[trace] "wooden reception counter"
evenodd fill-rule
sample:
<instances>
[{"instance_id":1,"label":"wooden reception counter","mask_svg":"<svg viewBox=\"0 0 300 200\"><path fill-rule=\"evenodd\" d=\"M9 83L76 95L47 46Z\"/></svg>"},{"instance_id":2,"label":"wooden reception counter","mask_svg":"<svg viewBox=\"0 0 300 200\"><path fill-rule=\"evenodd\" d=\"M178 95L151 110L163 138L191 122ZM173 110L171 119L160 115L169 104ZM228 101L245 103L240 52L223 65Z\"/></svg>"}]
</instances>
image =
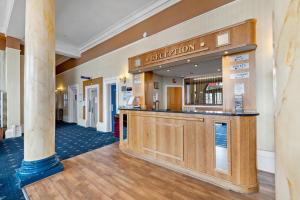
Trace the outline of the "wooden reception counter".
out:
<instances>
[{"instance_id":1,"label":"wooden reception counter","mask_svg":"<svg viewBox=\"0 0 300 200\"><path fill-rule=\"evenodd\" d=\"M243 193L249 193L258 191L257 173L256 164L256 119L257 113L243 113L217 112L183 112L162 110L154 111L150 110L120 109L120 149L125 153L130 155L193 177L219 186L227 189Z\"/></svg>"}]
</instances>

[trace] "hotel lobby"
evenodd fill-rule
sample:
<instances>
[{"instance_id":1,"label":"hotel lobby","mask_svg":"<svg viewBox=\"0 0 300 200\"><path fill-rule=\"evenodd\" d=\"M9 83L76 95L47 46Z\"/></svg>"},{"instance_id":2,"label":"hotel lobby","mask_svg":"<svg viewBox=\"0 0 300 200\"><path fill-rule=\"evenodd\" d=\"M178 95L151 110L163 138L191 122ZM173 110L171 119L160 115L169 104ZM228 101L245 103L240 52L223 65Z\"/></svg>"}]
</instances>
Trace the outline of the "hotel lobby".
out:
<instances>
[{"instance_id":1,"label":"hotel lobby","mask_svg":"<svg viewBox=\"0 0 300 200\"><path fill-rule=\"evenodd\" d=\"M298 131L300 104L298 92L300 81L300 0L131 0L115 1L93 0L88 1L78 0L0 0L0 200L76 199L139 200L173 200L177 199L198 200L218 199L223 200L300 200L300 162L297 158L300 150L300 135Z\"/></svg>"}]
</instances>

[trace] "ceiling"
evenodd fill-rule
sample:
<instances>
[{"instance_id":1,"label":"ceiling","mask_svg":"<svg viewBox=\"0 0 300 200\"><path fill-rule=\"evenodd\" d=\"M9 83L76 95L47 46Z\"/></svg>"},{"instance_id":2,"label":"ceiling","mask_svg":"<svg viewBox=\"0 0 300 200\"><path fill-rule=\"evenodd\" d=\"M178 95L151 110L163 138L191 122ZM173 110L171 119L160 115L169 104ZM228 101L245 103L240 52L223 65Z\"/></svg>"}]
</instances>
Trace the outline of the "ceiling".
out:
<instances>
[{"instance_id":1,"label":"ceiling","mask_svg":"<svg viewBox=\"0 0 300 200\"><path fill-rule=\"evenodd\" d=\"M185 60L177 61L161 67L161 69L159 65L154 71L154 73L160 75L160 76L175 77L180 77L182 78L187 77L191 77L199 75L208 74L212 74L221 73L222 67L222 58L221 56L217 56L215 57L207 58L201 57L197 57Z\"/></svg>"},{"instance_id":2,"label":"ceiling","mask_svg":"<svg viewBox=\"0 0 300 200\"><path fill-rule=\"evenodd\" d=\"M106 0L56 0L56 52L64 56L76 58L80 57L81 53L108 39L163 10L180 1L178 0L121 0L123 1L113 0L108 1ZM0 0L0 32L4 33L4 34L24 40L25 36L25 0Z\"/></svg>"}]
</instances>

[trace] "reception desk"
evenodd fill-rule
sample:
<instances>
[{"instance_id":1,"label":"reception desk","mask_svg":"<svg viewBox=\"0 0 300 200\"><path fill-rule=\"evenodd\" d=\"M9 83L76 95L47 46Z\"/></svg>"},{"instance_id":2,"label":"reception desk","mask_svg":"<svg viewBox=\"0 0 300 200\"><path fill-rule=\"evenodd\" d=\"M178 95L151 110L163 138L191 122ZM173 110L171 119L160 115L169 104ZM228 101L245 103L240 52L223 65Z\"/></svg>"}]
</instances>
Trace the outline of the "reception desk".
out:
<instances>
[{"instance_id":1,"label":"reception desk","mask_svg":"<svg viewBox=\"0 0 300 200\"><path fill-rule=\"evenodd\" d=\"M120 149L127 154L193 177L216 185L227 189L242 193L249 193L258 191L256 160L256 119L257 113L250 113L210 112L187 112L160 110L120 109Z\"/></svg>"}]
</instances>

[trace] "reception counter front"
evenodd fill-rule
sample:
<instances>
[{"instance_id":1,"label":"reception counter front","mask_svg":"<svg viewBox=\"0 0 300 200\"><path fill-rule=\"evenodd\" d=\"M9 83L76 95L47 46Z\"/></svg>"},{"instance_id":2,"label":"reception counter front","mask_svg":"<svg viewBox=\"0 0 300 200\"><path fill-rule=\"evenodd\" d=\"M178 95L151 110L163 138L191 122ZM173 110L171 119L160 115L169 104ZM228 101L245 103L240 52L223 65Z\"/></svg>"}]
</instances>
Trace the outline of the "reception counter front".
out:
<instances>
[{"instance_id":1,"label":"reception counter front","mask_svg":"<svg viewBox=\"0 0 300 200\"><path fill-rule=\"evenodd\" d=\"M257 173L256 164L256 117L259 113L249 113L211 112L186 112L162 110L150 110L128 109L120 108L120 149L125 153L130 155L193 177L219 186L227 189L243 193L249 193L258 191Z\"/></svg>"}]
</instances>

